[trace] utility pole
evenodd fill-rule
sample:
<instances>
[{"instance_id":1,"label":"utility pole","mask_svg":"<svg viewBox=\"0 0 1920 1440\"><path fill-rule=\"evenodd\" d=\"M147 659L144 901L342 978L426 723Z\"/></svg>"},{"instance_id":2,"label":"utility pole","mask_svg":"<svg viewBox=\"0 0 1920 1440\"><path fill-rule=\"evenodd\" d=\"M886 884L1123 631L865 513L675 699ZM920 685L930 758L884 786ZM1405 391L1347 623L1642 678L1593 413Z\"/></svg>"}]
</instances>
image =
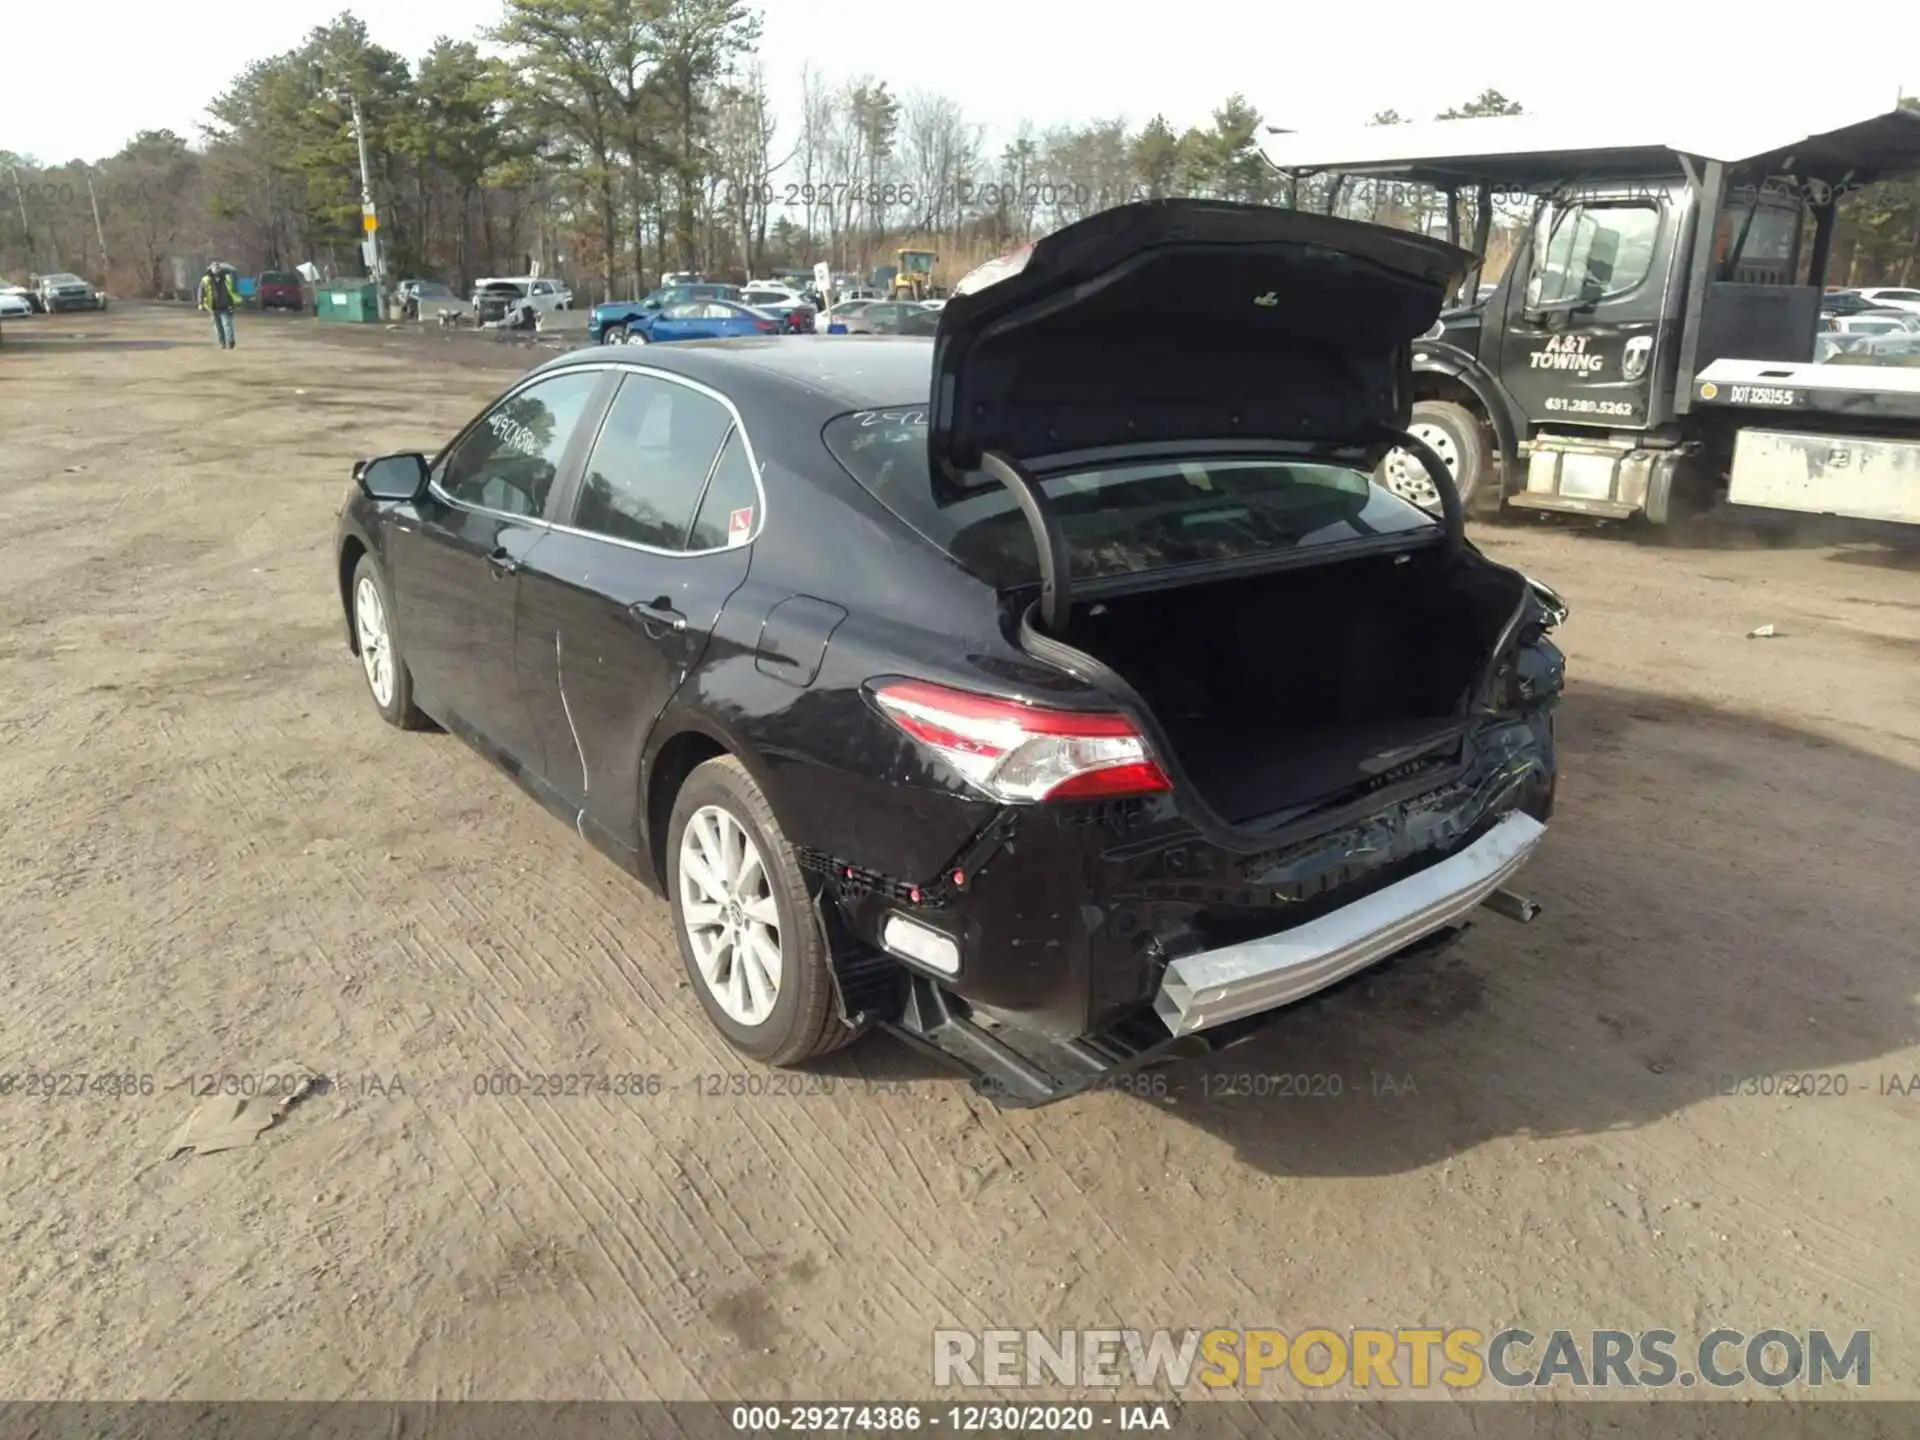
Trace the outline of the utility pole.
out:
<instances>
[{"instance_id":1,"label":"utility pole","mask_svg":"<svg viewBox=\"0 0 1920 1440\"><path fill-rule=\"evenodd\" d=\"M381 295L381 305L385 305L385 278L379 245L377 212L372 195L367 145L362 115L356 94L350 88L349 99L357 143L361 178L364 244L368 267Z\"/></svg>"},{"instance_id":2,"label":"utility pole","mask_svg":"<svg viewBox=\"0 0 1920 1440\"><path fill-rule=\"evenodd\" d=\"M103 287L108 281L109 260L91 169L87 173L87 186L101 254L101 279Z\"/></svg>"},{"instance_id":3,"label":"utility pole","mask_svg":"<svg viewBox=\"0 0 1920 1440\"><path fill-rule=\"evenodd\" d=\"M33 239L22 185L17 167L9 166L14 182L23 230L23 239L26 249L29 269L33 268Z\"/></svg>"}]
</instances>

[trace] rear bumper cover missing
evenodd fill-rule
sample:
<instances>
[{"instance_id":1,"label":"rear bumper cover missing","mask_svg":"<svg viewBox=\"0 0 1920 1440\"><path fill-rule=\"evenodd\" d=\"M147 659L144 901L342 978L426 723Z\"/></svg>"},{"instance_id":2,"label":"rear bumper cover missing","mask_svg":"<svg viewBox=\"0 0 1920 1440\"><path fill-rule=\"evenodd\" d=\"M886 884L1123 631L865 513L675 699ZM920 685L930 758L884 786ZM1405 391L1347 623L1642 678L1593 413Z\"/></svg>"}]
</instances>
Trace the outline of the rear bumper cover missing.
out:
<instances>
[{"instance_id":1,"label":"rear bumper cover missing","mask_svg":"<svg viewBox=\"0 0 1920 1440\"><path fill-rule=\"evenodd\" d=\"M1531 816L1517 811L1502 819L1478 840L1443 861L1324 916L1276 935L1182 957L1168 964L1153 1008L1175 1037L1215 1027L1298 1001L1465 918L1525 865L1546 833L1546 827Z\"/></svg>"}]
</instances>

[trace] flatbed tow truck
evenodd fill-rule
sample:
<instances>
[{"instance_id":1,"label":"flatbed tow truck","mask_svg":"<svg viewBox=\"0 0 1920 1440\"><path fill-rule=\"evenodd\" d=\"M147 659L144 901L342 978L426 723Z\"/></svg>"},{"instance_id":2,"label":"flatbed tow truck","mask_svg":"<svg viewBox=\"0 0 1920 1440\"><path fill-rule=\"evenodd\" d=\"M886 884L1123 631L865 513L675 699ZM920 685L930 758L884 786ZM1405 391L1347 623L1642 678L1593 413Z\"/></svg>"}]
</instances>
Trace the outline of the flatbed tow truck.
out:
<instances>
[{"instance_id":1,"label":"flatbed tow truck","mask_svg":"<svg viewBox=\"0 0 1920 1440\"><path fill-rule=\"evenodd\" d=\"M1484 195L1530 206L1530 221L1500 281L1484 298L1449 309L1413 349L1414 403L1409 432L1440 454L1471 512L1490 513L1506 506L1664 523L1723 504L1920 526L1920 368L1895 364L1812 363L1837 206L1866 183L1920 172L1920 111L1904 105L1819 131L1760 117L1731 117L1696 135L1629 118L1564 122L1526 115L1362 128L1345 132L1272 132L1262 144L1268 162L1287 176L1340 175ZM1382 479L1404 497L1432 506L1439 498L1415 457L1397 451L1382 464ZM1477 296L1479 275L1469 274L1460 295Z\"/></svg>"}]
</instances>

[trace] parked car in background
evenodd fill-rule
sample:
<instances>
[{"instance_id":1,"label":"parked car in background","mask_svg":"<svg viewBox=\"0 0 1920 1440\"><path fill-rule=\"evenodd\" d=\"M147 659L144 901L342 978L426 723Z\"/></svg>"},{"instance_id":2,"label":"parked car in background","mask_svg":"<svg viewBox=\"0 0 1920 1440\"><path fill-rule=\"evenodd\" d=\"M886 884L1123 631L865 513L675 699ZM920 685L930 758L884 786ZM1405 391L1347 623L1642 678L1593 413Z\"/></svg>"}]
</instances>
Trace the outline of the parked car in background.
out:
<instances>
[{"instance_id":1,"label":"parked car in background","mask_svg":"<svg viewBox=\"0 0 1920 1440\"><path fill-rule=\"evenodd\" d=\"M437 455L394 454L357 465L334 552L343 619L379 715L401 729L437 722L475 746L587 839L666 897L692 995L731 1048L764 1064L797 1065L883 1025L942 1055L1008 1104L1057 1100L1137 1066L1235 1042L1287 1006L1406 950L1440 951L1496 896L1500 914L1532 915L1505 887L1538 848L1553 810L1563 658L1548 635L1567 615L1552 592L1469 544L1447 470L1430 456L1432 480L1452 501L1434 517L1370 476L1405 422L1412 347L1471 258L1454 247L1399 231L1265 207L1174 201L1114 208L1038 241L1025 268L953 301L942 346L897 339L679 346L641 356L576 350L529 373ZM1032 386L1041 356L1060 388Z\"/></svg>"},{"instance_id":2,"label":"parked car in background","mask_svg":"<svg viewBox=\"0 0 1920 1440\"><path fill-rule=\"evenodd\" d=\"M831 331L834 326L846 326L851 319L866 308L878 302L876 298L841 300L821 312L818 318L816 328L823 332Z\"/></svg>"},{"instance_id":3,"label":"parked car in background","mask_svg":"<svg viewBox=\"0 0 1920 1440\"><path fill-rule=\"evenodd\" d=\"M445 306L459 304L459 298L449 286L439 281L413 279L401 281L395 289L394 298L408 318L419 318L422 302Z\"/></svg>"},{"instance_id":4,"label":"parked car in background","mask_svg":"<svg viewBox=\"0 0 1920 1440\"><path fill-rule=\"evenodd\" d=\"M36 291L39 309L48 313L81 310L101 310L107 307L107 297L83 278L71 273L62 272L38 277Z\"/></svg>"},{"instance_id":5,"label":"parked car in background","mask_svg":"<svg viewBox=\"0 0 1920 1440\"><path fill-rule=\"evenodd\" d=\"M1821 330L1826 333L1846 335L1871 335L1898 332L1908 329L1903 312L1889 314L1866 313L1822 317Z\"/></svg>"},{"instance_id":6,"label":"parked car in background","mask_svg":"<svg viewBox=\"0 0 1920 1440\"><path fill-rule=\"evenodd\" d=\"M587 332L592 343L622 343L626 332L637 323L672 305L684 304L697 300L738 300L740 287L718 282L689 282L655 290L639 300L605 302L593 307L589 314ZM616 328L621 332L622 340L611 340L610 335Z\"/></svg>"},{"instance_id":7,"label":"parked car in background","mask_svg":"<svg viewBox=\"0 0 1920 1440\"><path fill-rule=\"evenodd\" d=\"M301 312L308 307L303 279L297 272L289 270L271 270L263 272L258 278L255 288L255 297L260 310L285 309Z\"/></svg>"},{"instance_id":8,"label":"parked car in background","mask_svg":"<svg viewBox=\"0 0 1920 1440\"><path fill-rule=\"evenodd\" d=\"M1920 314L1920 288L1860 287L1855 292L1872 307L1900 309Z\"/></svg>"},{"instance_id":9,"label":"parked car in background","mask_svg":"<svg viewBox=\"0 0 1920 1440\"><path fill-rule=\"evenodd\" d=\"M816 316L815 308L798 294L783 287L749 287L742 290L738 298L741 303L782 317L791 333L809 334L814 332Z\"/></svg>"},{"instance_id":10,"label":"parked car in background","mask_svg":"<svg viewBox=\"0 0 1920 1440\"><path fill-rule=\"evenodd\" d=\"M1920 358L1920 329L1904 328L1894 331L1848 338L1850 342L1841 353L1852 361L1862 363L1887 363L1910 365Z\"/></svg>"},{"instance_id":11,"label":"parked car in background","mask_svg":"<svg viewBox=\"0 0 1920 1440\"><path fill-rule=\"evenodd\" d=\"M623 325L605 326L600 342L614 346L778 335L789 332L786 317L729 300L689 300L639 315Z\"/></svg>"},{"instance_id":12,"label":"parked car in background","mask_svg":"<svg viewBox=\"0 0 1920 1440\"><path fill-rule=\"evenodd\" d=\"M572 308L572 292L564 283L548 277L493 277L477 281L472 302L476 319L482 323L497 322L522 303L530 304L537 314Z\"/></svg>"},{"instance_id":13,"label":"parked car in background","mask_svg":"<svg viewBox=\"0 0 1920 1440\"><path fill-rule=\"evenodd\" d=\"M1823 292L1820 303L1820 313L1824 316L1829 315L1842 316L1856 314L1876 308L1873 304L1855 291L1843 289L1831 289Z\"/></svg>"},{"instance_id":14,"label":"parked car in background","mask_svg":"<svg viewBox=\"0 0 1920 1440\"><path fill-rule=\"evenodd\" d=\"M0 285L0 317L16 318L30 316L36 312L31 293L26 287L13 285Z\"/></svg>"},{"instance_id":15,"label":"parked car in background","mask_svg":"<svg viewBox=\"0 0 1920 1440\"><path fill-rule=\"evenodd\" d=\"M893 333L903 336L929 338L937 336L942 316L938 310L928 308L905 316Z\"/></svg>"},{"instance_id":16,"label":"parked car in background","mask_svg":"<svg viewBox=\"0 0 1920 1440\"><path fill-rule=\"evenodd\" d=\"M911 315L925 313L923 305L919 302L882 300L867 304L846 319L848 334L886 335L899 333L901 324Z\"/></svg>"}]
</instances>

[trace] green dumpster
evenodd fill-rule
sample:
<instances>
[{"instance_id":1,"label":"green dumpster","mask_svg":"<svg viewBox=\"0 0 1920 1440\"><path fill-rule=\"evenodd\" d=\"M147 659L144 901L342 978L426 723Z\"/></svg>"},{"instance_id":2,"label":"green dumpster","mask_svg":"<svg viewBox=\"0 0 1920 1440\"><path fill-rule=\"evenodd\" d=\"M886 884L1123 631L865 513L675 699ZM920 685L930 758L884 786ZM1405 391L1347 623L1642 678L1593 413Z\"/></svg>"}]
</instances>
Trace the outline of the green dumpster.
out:
<instances>
[{"instance_id":1,"label":"green dumpster","mask_svg":"<svg viewBox=\"0 0 1920 1440\"><path fill-rule=\"evenodd\" d=\"M316 287L315 298L319 321L338 323L382 323L378 287L375 283L349 280L327 282Z\"/></svg>"}]
</instances>

